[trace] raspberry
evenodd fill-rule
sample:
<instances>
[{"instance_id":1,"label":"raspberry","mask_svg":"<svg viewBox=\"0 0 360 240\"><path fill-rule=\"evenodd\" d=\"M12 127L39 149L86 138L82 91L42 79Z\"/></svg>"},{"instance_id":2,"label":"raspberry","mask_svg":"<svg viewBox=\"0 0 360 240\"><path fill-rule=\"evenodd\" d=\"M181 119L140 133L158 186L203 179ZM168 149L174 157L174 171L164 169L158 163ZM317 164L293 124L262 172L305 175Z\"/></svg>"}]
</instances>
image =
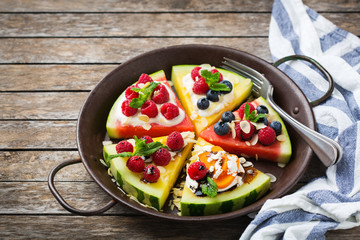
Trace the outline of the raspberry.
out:
<instances>
[{"instance_id":1,"label":"raspberry","mask_svg":"<svg viewBox=\"0 0 360 240\"><path fill-rule=\"evenodd\" d=\"M194 85L192 89L195 94L206 94L209 89L209 86L208 85L203 78L201 79L200 79L194 82Z\"/></svg>"},{"instance_id":2,"label":"raspberry","mask_svg":"<svg viewBox=\"0 0 360 240\"><path fill-rule=\"evenodd\" d=\"M152 100L157 104L161 104L165 103L169 101L169 94L167 89L166 89L165 85L161 84L159 84L154 90L153 94L152 95Z\"/></svg>"},{"instance_id":3,"label":"raspberry","mask_svg":"<svg viewBox=\"0 0 360 240\"><path fill-rule=\"evenodd\" d=\"M191 72L191 78L195 81L196 81L200 78L202 78L199 69L200 71L201 67L195 67Z\"/></svg>"},{"instance_id":4,"label":"raspberry","mask_svg":"<svg viewBox=\"0 0 360 240\"><path fill-rule=\"evenodd\" d=\"M207 170L206 166L203 162L197 161L189 165L188 169L187 171L190 178L194 180L199 180L203 179L206 175L207 174Z\"/></svg>"},{"instance_id":5,"label":"raspberry","mask_svg":"<svg viewBox=\"0 0 360 240\"><path fill-rule=\"evenodd\" d=\"M182 149L184 145L184 141L182 136L179 132L175 131L171 133L170 134L167 139L167 145L171 150L176 151Z\"/></svg>"},{"instance_id":6,"label":"raspberry","mask_svg":"<svg viewBox=\"0 0 360 240\"><path fill-rule=\"evenodd\" d=\"M172 103L166 103L162 105L160 110L162 115L168 120L171 120L175 118L179 115L179 107Z\"/></svg>"},{"instance_id":7,"label":"raspberry","mask_svg":"<svg viewBox=\"0 0 360 240\"><path fill-rule=\"evenodd\" d=\"M134 98L138 98L139 97L139 93L137 92L133 92L135 91L131 90L131 88L135 88L137 86L131 85L133 86L130 86L126 89L125 94L126 99L129 99L130 100Z\"/></svg>"},{"instance_id":8,"label":"raspberry","mask_svg":"<svg viewBox=\"0 0 360 240\"><path fill-rule=\"evenodd\" d=\"M135 115L137 113L138 109L130 107L129 105L131 101L131 100L128 99L123 102L121 107L122 111L123 114L128 117Z\"/></svg>"},{"instance_id":9,"label":"raspberry","mask_svg":"<svg viewBox=\"0 0 360 240\"><path fill-rule=\"evenodd\" d=\"M158 168L156 166L149 164L145 169L143 173L143 177L145 181L152 183L157 182L160 176L160 172Z\"/></svg>"},{"instance_id":10,"label":"raspberry","mask_svg":"<svg viewBox=\"0 0 360 240\"><path fill-rule=\"evenodd\" d=\"M127 160L126 165L130 171L139 173L143 171L145 167L145 164L144 159L139 156L132 156Z\"/></svg>"},{"instance_id":11,"label":"raspberry","mask_svg":"<svg viewBox=\"0 0 360 240\"><path fill-rule=\"evenodd\" d=\"M169 151L168 150L164 148L160 148L160 149L153 153L152 156L152 160L155 164L160 166L164 166L168 165L171 159L171 155Z\"/></svg>"},{"instance_id":12,"label":"raspberry","mask_svg":"<svg viewBox=\"0 0 360 240\"><path fill-rule=\"evenodd\" d=\"M142 83L144 84L148 82L153 82L153 79L148 75L143 73L143 74L140 75L139 79L137 84Z\"/></svg>"},{"instance_id":13,"label":"raspberry","mask_svg":"<svg viewBox=\"0 0 360 240\"><path fill-rule=\"evenodd\" d=\"M150 136L146 135L140 138L142 140L146 140L146 144L153 142L153 140Z\"/></svg>"},{"instance_id":14,"label":"raspberry","mask_svg":"<svg viewBox=\"0 0 360 240\"><path fill-rule=\"evenodd\" d=\"M255 108L252 104L248 103L243 103L240 107L238 111L238 112L240 119L243 119L244 115L245 107L246 104L250 106L250 113L255 110Z\"/></svg>"},{"instance_id":15,"label":"raspberry","mask_svg":"<svg viewBox=\"0 0 360 240\"><path fill-rule=\"evenodd\" d=\"M149 118L153 118L157 116L158 114L158 110L156 105L154 101L150 100L148 100L144 102L144 103L141 107L141 113L148 116Z\"/></svg>"},{"instance_id":16,"label":"raspberry","mask_svg":"<svg viewBox=\"0 0 360 240\"><path fill-rule=\"evenodd\" d=\"M120 141L116 146L116 149L117 153L128 152L133 152L133 145L127 141L126 140L122 140L124 141Z\"/></svg>"},{"instance_id":17,"label":"raspberry","mask_svg":"<svg viewBox=\"0 0 360 240\"><path fill-rule=\"evenodd\" d=\"M217 72L219 73L219 82L223 80L223 75L216 69L211 69L210 73L211 72L213 74Z\"/></svg>"},{"instance_id":18,"label":"raspberry","mask_svg":"<svg viewBox=\"0 0 360 240\"><path fill-rule=\"evenodd\" d=\"M248 120L244 120L238 123L239 127L241 127L241 122L247 122L249 125L250 129L248 133L245 133L241 128L240 135L242 140L250 140L254 134L256 130L254 125ZM236 131L236 128L235 129Z\"/></svg>"},{"instance_id":19,"label":"raspberry","mask_svg":"<svg viewBox=\"0 0 360 240\"><path fill-rule=\"evenodd\" d=\"M261 144L266 145L264 146L270 145L274 143L276 138L276 134L274 130L270 127L266 127L261 129L260 129L258 133L258 140Z\"/></svg>"}]
</instances>

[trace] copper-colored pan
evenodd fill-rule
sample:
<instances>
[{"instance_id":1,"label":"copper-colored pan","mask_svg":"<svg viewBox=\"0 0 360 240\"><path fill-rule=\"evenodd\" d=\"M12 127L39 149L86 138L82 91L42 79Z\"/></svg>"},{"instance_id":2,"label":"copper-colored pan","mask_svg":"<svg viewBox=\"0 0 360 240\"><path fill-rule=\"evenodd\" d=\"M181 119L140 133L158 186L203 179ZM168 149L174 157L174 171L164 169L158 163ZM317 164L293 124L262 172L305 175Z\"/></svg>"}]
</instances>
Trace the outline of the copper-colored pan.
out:
<instances>
[{"instance_id":1,"label":"copper-colored pan","mask_svg":"<svg viewBox=\"0 0 360 240\"><path fill-rule=\"evenodd\" d=\"M280 168L276 164L258 161L254 163L256 168L276 176L277 181L271 185L270 191L258 201L240 210L224 214L198 217L189 217L179 216L166 207L162 213L142 206L130 199L118 189L107 173L107 168L102 165L99 160L102 156L102 142L108 139L105 126L108 114L114 102L123 91L136 80L141 73L151 73L163 69L169 80L172 66L180 64L199 64L208 63L214 66L220 66L224 57L231 58L252 68L265 75L274 87L274 99L278 105L293 117L310 128L315 129L315 122L311 106L302 92L288 76L268 62L248 53L225 47L209 45L181 45L159 49L143 54L123 63L101 80L90 93L81 110L78 121L77 130L78 151L82 160L72 160L61 163L53 169L49 176L49 186L51 191L62 206L71 212L82 215L100 214L119 202L146 214L171 220L184 221L204 221L223 220L241 216L260 209L266 200L283 196L296 184L305 171L313 155L310 147L288 126L293 149L293 153L290 163L284 168ZM111 199L107 205L93 211L86 211L75 209L65 202L54 186L54 176L62 167L81 161L93 179L104 191L108 193Z\"/></svg>"}]
</instances>

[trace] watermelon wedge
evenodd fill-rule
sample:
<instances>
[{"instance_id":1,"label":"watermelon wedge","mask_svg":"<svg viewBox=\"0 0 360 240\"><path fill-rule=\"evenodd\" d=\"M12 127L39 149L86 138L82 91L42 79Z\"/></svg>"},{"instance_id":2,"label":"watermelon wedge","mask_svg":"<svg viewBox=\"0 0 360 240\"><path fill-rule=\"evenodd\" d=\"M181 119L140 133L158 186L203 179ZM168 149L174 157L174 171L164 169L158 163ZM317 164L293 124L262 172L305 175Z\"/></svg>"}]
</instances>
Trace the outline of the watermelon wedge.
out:
<instances>
[{"instance_id":1,"label":"watermelon wedge","mask_svg":"<svg viewBox=\"0 0 360 240\"><path fill-rule=\"evenodd\" d=\"M254 145L251 144L251 140L245 141L236 136L233 136L231 131L225 135L221 136L217 135L214 131L214 125L210 126L198 135L210 143L221 147L228 152L233 153L239 156L250 157L258 159L263 160L282 163L288 163L291 157L292 149L290 139L285 125L280 117L271 107L264 98L260 97L251 102L255 109L259 105L265 105L269 111L268 115L269 123L273 121L279 121L282 126L281 134L277 138L273 144L267 146L263 145L259 142ZM234 114L237 115L239 111L235 111Z\"/></svg>"},{"instance_id":2,"label":"watermelon wedge","mask_svg":"<svg viewBox=\"0 0 360 240\"><path fill-rule=\"evenodd\" d=\"M154 137L166 136L167 135L174 131L182 132L189 131L194 131L194 128L189 117L185 113L183 108L167 81L164 71L162 70L149 75L153 81L164 85L169 95L169 99L167 102L160 104L156 104L159 113L154 117L149 118L148 116L141 113L140 108L137 111L135 115L129 117L124 115L122 111L122 105L126 98L125 90L117 99L110 111L107 121L106 126L109 137L115 139L130 138L135 135L139 137L147 135ZM169 119L165 118L160 110L162 106L167 103L171 103L178 107L179 115L173 119ZM152 94L147 98L151 99ZM133 86L137 86L135 82Z\"/></svg>"}]
</instances>

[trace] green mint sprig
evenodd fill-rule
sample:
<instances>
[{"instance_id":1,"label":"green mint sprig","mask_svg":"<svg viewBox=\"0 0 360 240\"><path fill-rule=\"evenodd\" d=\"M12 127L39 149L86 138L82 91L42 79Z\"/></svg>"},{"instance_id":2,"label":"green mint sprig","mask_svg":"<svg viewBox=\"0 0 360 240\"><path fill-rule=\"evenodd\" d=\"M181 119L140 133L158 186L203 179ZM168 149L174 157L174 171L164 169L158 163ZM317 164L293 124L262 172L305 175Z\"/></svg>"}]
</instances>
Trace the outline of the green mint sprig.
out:
<instances>
[{"instance_id":1,"label":"green mint sprig","mask_svg":"<svg viewBox=\"0 0 360 240\"><path fill-rule=\"evenodd\" d=\"M118 157L122 157L141 156L148 156L152 154L161 148L165 148L169 150L169 148L161 143L162 142L156 142L146 143L146 140L139 139L137 136L134 136L135 144L135 149L134 153L130 152L124 152L117 154L110 155L108 158L109 160Z\"/></svg>"},{"instance_id":2,"label":"green mint sprig","mask_svg":"<svg viewBox=\"0 0 360 240\"><path fill-rule=\"evenodd\" d=\"M208 70L204 69L205 70L201 70L201 75L205 80L205 81L209 86L210 89L216 91L230 91L231 89L225 84L219 83L220 73L218 72L212 73Z\"/></svg>"},{"instance_id":3,"label":"green mint sprig","mask_svg":"<svg viewBox=\"0 0 360 240\"><path fill-rule=\"evenodd\" d=\"M267 116L265 115L267 114L256 114L255 110L254 112L253 110L250 114L250 108L249 104L245 104L244 115L245 115L245 119L249 120L250 121L255 123L260 119Z\"/></svg>"},{"instance_id":4,"label":"green mint sprig","mask_svg":"<svg viewBox=\"0 0 360 240\"><path fill-rule=\"evenodd\" d=\"M154 90L160 83L155 82L151 82L147 87L139 88L135 87L130 89L135 92L136 92L140 93L138 98L133 98L129 105L130 107L135 108L139 108L143 105L145 101L149 99L151 95Z\"/></svg>"},{"instance_id":5,"label":"green mint sprig","mask_svg":"<svg viewBox=\"0 0 360 240\"><path fill-rule=\"evenodd\" d=\"M207 177L207 184L202 184L201 187L202 193L212 198L216 196L218 192L218 188L214 180L209 177Z\"/></svg>"}]
</instances>

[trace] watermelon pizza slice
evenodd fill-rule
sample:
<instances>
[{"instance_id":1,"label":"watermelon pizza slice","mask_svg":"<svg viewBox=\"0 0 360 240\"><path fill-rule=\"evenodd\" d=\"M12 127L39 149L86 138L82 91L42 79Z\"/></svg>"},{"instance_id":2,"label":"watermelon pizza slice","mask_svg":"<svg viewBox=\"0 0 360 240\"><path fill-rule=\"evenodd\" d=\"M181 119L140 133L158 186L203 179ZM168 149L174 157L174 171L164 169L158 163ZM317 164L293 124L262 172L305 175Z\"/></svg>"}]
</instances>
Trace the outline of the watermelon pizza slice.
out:
<instances>
[{"instance_id":1,"label":"watermelon pizza slice","mask_svg":"<svg viewBox=\"0 0 360 240\"><path fill-rule=\"evenodd\" d=\"M184 107L187 114L191 119L194 125L196 135L198 136L202 130L219 120L223 112L232 110L242 102L251 94L252 86L252 82L244 77L232 72L222 69L213 67L208 64L203 64L201 65L177 65L173 66L171 79L173 83L180 100Z\"/></svg>"},{"instance_id":2,"label":"watermelon pizza slice","mask_svg":"<svg viewBox=\"0 0 360 240\"><path fill-rule=\"evenodd\" d=\"M237 111L223 113L220 121L200 133L200 137L213 144L221 146L225 150L238 155L258 159L287 164L291 158L292 148L288 132L284 123L280 117L265 100L264 98L260 97L250 102L243 103Z\"/></svg>"},{"instance_id":3,"label":"watermelon pizza slice","mask_svg":"<svg viewBox=\"0 0 360 240\"><path fill-rule=\"evenodd\" d=\"M237 210L242 208L254 202L263 196L270 189L270 177L266 174L254 168L252 163L248 161L243 157L239 157L225 151L220 147L209 143L200 137L196 143L190 159L190 163L187 167L187 172L186 181L182 195L181 202L181 216L198 216L219 214Z\"/></svg>"},{"instance_id":4,"label":"watermelon pizza slice","mask_svg":"<svg viewBox=\"0 0 360 240\"><path fill-rule=\"evenodd\" d=\"M153 137L165 136L174 131L182 132L187 131L194 131L194 127L190 120L169 84L166 78L164 71L162 70L149 75L145 74L141 74L137 82L127 88L118 98L111 109L107 121L106 126L109 137L115 139L129 138L135 135L139 137L147 135Z\"/></svg>"}]
</instances>

